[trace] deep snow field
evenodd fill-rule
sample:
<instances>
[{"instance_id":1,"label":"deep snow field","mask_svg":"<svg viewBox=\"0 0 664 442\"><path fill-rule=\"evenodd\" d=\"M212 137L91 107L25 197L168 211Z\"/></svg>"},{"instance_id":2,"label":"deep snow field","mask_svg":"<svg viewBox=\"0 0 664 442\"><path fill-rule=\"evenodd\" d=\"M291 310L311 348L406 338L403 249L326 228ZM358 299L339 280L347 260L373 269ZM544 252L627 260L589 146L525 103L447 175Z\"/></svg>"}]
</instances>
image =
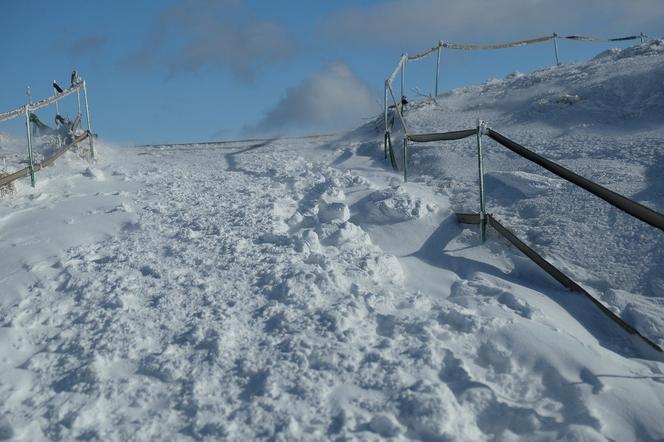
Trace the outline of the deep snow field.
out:
<instances>
[{"instance_id":1,"label":"deep snow field","mask_svg":"<svg viewBox=\"0 0 664 442\"><path fill-rule=\"evenodd\" d=\"M565 290L493 231L482 246L476 226L458 225L453 212L478 210L475 140L411 146L408 184L383 161L381 116L345 136L216 145L134 148L97 143L98 161L92 166L72 152L38 175L36 190L25 179L17 183L17 195L0 200L0 440L381 440L473 441L492 440L642 441L664 440L664 356L624 332L586 300ZM413 104L405 117L415 133L472 128L478 118L516 141L660 212L664 211L664 42L657 41L603 54L590 62L547 68L528 75L517 74ZM649 338L664 346L664 235L486 140L488 210Z\"/></svg>"}]
</instances>

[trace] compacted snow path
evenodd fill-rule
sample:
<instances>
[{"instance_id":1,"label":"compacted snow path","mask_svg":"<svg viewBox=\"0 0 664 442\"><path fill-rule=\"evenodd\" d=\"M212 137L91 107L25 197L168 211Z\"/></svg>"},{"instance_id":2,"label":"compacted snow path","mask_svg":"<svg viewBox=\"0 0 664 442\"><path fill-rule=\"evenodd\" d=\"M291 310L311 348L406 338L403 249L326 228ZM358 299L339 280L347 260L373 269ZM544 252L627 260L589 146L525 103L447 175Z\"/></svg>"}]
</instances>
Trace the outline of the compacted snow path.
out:
<instances>
[{"instance_id":1,"label":"compacted snow path","mask_svg":"<svg viewBox=\"0 0 664 442\"><path fill-rule=\"evenodd\" d=\"M93 167L71 153L40 175L34 191L20 181L17 193L0 204L0 440L381 440L473 441L490 440L646 441L664 439L664 358L608 321L589 302L568 292L494 234L481 246L476 228L457 224L453 211L475 208L476 162L467 146L412 149L413 182L405 184L382 161L381 132L370 125L344 137L143 149L99 145L100 161ZM655 121L640 132L631 127L634 150L619 150L626 139L591 131L571 135L538 123L514 121L518 112L485 114L493 101L510 94L540 103L542 90L549 99L535 108L557 117L579 109L586 116L606 93L590 94L559 109L551 87L568 68L579 82L608 76L614 61L628 73L630 53L607 55L586 65L518 76L442 96L441 104L414 105L407 117L421 131L464 128L476 116L488 118L529 142L564 138L565 143L550 142L548 154L589 172L599 161L621 191L661 210L661 181L654 172L663 136ZM534 169L510 169L508 159L489 151L495 169L487 168L492 208L513 226L538 247L548 245L557 255L574 245L581 251L598 250L597 259L572 261L575 278L587 263L586 283L619 313L631 312L652 339L662 342L660 261L661 252L633 253L606 264L614 249L597 247L605 237L620 238L603 220L588 227L586 218L543 215L548 209L566 211L573 194L557 180ZM628 229L627 241L637 248L663 241L655 233ZM611 269L619 268L619 286L601 287ZM636 51L633 71L645 76L641 52ZM629 276L646 267L649 274L630 283ZM589 202L587 207L599 215L601 208ZM639 157L643 167L628 167ZM659 65L647 58L655 75ZM562 116L551 124L566 125Z\"/></svg>"}]
</instances>

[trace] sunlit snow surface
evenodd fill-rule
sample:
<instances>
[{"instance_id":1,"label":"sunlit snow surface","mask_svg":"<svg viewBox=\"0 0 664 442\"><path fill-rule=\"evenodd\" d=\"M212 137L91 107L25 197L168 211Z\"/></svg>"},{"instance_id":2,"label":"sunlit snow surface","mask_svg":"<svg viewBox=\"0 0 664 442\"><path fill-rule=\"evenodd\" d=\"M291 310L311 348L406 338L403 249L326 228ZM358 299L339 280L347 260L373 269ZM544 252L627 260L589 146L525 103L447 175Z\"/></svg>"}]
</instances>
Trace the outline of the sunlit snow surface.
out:
<instances>
[{"instance_id":1,"label":"sunlit snow surface","mask_svg":"<svg viewBox=\"0 0 664 442\"><path fill-rule=\"evenodd\" d=\"M475 140L410 147L410 183L406 184L383 161L381 119L342 137L183 147L123 148L98 143L99 161L93 167L72 153L38 175L36 190L21 180L17 195L0 201L0 440L161 440L216 439L325 440L656 440L664 438L664 358L624 333L585 300L566 291L494 233L483 247L475 227L457 225L453 211L477 211L477 165ZM588 63L552 68L460 90L412 106L406 117L413 133L472 128L478 118L514 140L656 210L664 211L664 123L664 45L657 42L604 55ZM652 340L664 345L664 235L485 140L489 211Z\"/></svg>"}]
</instances>

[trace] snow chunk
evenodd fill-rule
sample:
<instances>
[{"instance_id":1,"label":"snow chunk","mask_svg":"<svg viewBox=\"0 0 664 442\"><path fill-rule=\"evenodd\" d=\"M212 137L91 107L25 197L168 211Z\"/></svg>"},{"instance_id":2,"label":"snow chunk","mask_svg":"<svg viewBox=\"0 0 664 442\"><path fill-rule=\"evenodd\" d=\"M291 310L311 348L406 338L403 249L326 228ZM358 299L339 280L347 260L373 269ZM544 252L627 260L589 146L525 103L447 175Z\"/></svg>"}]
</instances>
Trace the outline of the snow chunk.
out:
<instances>
[{"instance_id":1,"label":"snow chunk","mask_svg":"<svg viewBox=\"0 0 664 442\"><path fill-rule=\"evenodd\" d=\"M436 205L425 201L419 197L415 197L404 191L403 187L399 186L397 187L376 191L368 196L365 208L366 212L365 219L376 224L407 221L413 219L419 219L436 210Z\"/></svg>"},{"instance_id":2,"label":"snow chunk","mask_svg":"<svg viewBox=\"0 0 664 442\"><path fill-rule=\"evenodd\" d=\"M473 419L472 416L462 410L453 394L445 384L433 385L420 381L401 394L399 398L400 422L406 422L413 431L416 439L425 440L448 440L455 439L455 435L464 435L465 440L482 440L483 436Z\"/></svg>"},{"instance_id":3,"label":"snow chunk","mask_svg":"<svg viewBox=\"0 0 664 442\"><path fill-rule=\"evenodd\" d=\"M347 204L335 202L329 203L323 201L319 205L318 217L320 222L326 223L337 222L343 222L347 221L350 217L350 212Z\"/></svg>"},{"instance_id":4,"label":"snow chunk","mask_svg":"<svg viewBox=\"0 0 664 442\"><path fill-rule=\"evenodd\" d=\"M83 173L84 176L94 179L98 181L103 181L105 178L103 171L97 168L95 168L87 167Z\"/></svg>"},{"instance_id":5,"label":"snow chunk","mask_svg":"<svg viewBox=\"0 0 664 442\"><path fill-rule=\"evenodd\" d=\"M398 424L394 422L392 418L386 415L381 414L373 417L369 423L369 427L373 432L378 434L383 437L394 437L400 433L400 428Z\"/></svg>"},{"instance_id":6,"label":"snow chunk","mask_svg":"<svg viewBox=\"0 0 664 442\"><path fill-rule=\"evenodd\" d=\"M380 283L391 282L397 284L403 284L405 277L401 265L396 257L389 255L379 255L374 257L370 257L365 260L362 267L370 274L375 282Z\"/></svg>"},{"instance_id":7,"label":"snow chunk","mask_svg":"<svg viewBox=\"0 0 664 442\"><path fill-rule=\"evenodd\" d=\"M367 245L371 244L371 240L368 234L360 227L352 223L344 223L335 231L330 235L328 240L330 245L333 245L339 247L348 243L352 243L355 245Z\"/></svg>"}]
</instances>

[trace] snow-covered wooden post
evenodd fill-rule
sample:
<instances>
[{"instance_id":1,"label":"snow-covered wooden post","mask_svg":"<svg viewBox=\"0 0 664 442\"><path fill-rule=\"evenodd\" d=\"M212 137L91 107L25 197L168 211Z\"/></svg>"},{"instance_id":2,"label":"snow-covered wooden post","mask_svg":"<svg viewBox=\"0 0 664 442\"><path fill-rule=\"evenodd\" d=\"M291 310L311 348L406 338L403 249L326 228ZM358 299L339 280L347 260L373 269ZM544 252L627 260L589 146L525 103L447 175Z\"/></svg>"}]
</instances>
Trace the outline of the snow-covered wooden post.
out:
<instances>
[{"instance_id":1,"label":"snow-covered wooden post","mask_svg":"<svg viewBox=\"0 0 664 442\"><path fill-rule=\"evenodd\" d=\"M439 42L437 49L436 69L435 78L435 92L434 97L438 97L439 85L439 80L440 62L441 50L442 42Z\"/></svg>"},{"instance_id":2,"label":"snow-covered wooden post","mask_svg":"<svg viewBox=\"0 0 664 442\"><path fill-rule=\"evenodd\" d=\"M555 52L556 64L558 67L560 64L559 59L559 55L557 41L557 37L558 37L557 33L554 33L553 36L554 48Z\"/></svg>"},{"instance_id":3,"label":"snow-covered wooden post","mask_svg":"<svg viewBox=\"0 0 664 442\"><path fill-rule=\"evenodd\" d=\"M90 149L91 158L94 159L94 154L95 156L94 149L93 136L92 132L90 116L88 100L87 91L86 81L83 79L83 86L84 100L86 115L86 122L88 134Z\"/></svg>"},{"instance_id":4,"label":"snow-covered wooden post","mask_svg":"<svg viewBox=\"0 0 664 442\"><path fill-rule=\"evenodd\" d=\"M35 185L35 178L33 160L32 146L31 133L30 118L29 114L30 114L28 105L25 106L26 130L28 146L28 165L31 181L31 185L34 189Z\"/></svg>"},{"instance_id":5,"label":"snow-covered wooden post","mask_svg":"<svg viewBox=\"0 0 664 442\"><path fill-rule=\"evenodd\" d=\"M483 167L482 140L482 136L486 129L486 124L483 120L478 120L477 127L477 145L478 161L479 183L480 209L479 218L480 216L480 233L481 241L485 243L486 237L486 228L487 220L485 206L484 172Z\"/></svg>"}]
</instances>

